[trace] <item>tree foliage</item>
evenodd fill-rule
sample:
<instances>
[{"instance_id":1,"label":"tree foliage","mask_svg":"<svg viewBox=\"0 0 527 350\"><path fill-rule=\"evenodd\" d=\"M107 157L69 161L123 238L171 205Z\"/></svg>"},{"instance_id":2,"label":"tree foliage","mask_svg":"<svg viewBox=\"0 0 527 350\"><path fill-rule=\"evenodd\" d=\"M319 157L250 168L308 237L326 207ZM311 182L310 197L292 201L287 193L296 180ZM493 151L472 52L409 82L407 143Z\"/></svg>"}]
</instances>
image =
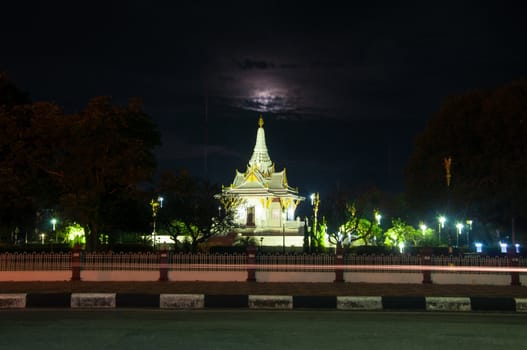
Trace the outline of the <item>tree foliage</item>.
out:
<instances>
[{"instance_id":1,"label":"tree foliage","mask_svg":"<svg viewBox=\"0 0 527 350\"><path fill-rule=\"evenodd\" d=\"M400 219L397 218L392 220L392 227L387 230L384 234L384 244L389 247L397 247L401 244L406 244L410 243L415 246L417 246L419 241L423 238L421 232L414 228L413 226L409 225Z\"/></svg>"},{"instance_id":2,"label":"tree foliage","mask_svg":"<svg viewBox=\"0 0 527 350\"><path fill-rule=\"evenodd\" d=\"M346 206L345 218L339 227L337 231L328 231L328 240L339 247L344 244L351 245L361 244L362 245L367 245L376 244L382 234L382 231L375 221L366 219L362 210L358 210L355 203L351 203Z\"/></svg>"},{"instance_id":3,"label":"tree foliage","mask_svg":"<svg viewBox=\"0 0 527 350\"><path fill-rule=\"evenodd\" d=\"M62 215L82 225L88 237L87 249L96 250L101 230L111 230L109 213L116 213L124 198L131 199L138 191L138 185L151 177L155 168L154 147L160 144L160 136L150 118L141 109L139 101L133 99L127 107L113 106L109 97L98 97L91 100L86 108L79 113L66 115L57 104L45 102L39 102L0 109L0 170L0 185L6 185L1 191L3 204L30 203L25 205L33 210L40 208L61 208ZM14 215L10 218L18 220Z\"/></svg>"},{"instance_id":4,"label":"tree foliage","mask_svg":"<svg viewBox=\"0 0 527 350\"><path fill-rule=\"evenodd\" d=\"M498 228L510 227L511 219L515 218L525 227L527 216L527 146L527 80L522 80L491 90L480 90L448 98L430 121L423 133L417 138L414 151L407 165L406 173L409 202L413 209L424 214L433 215L439 212L465 218L470 217ZM444 160L451 157L451 183L447 185Z\"/></svg>"},{"instance_id":5,"label":"tree foliage","mask_svg":"<svg viewBox=\"0 0 527 350\"><path fill-rule=\"evenodd\" d=\"M228 233L233 226L234 220L231 209L219 207L219 203L214 199L214 195L219 193L219 186L213 185L206 181L192 177L187 171L183 170L176 174L166 171L161 177L158 191L163 194L166 203L160 214L160 220L161 228L176 240L184 235L190 242L190 248L194 251L198 250L198 245L214 236Z\"/></svg>"},{"instance_id":6,"label":"tree foliage","mask_svg":"<svg viewBox=\"0 0 527 350\"><path fill-rule=\"evenodd\" d=\"M66 151L60 161L60 167L57 171L56 179L60 182L62 191L61 201L68 214L82 223L86 223L89 238L88 243L89 248L96 249L100 230L108 229L102 216L115 205L115 197L136 191L140 183L149 180L153 174L156 164L153 152L154 147L160 144L160 136L148 115L141 111L139 102L135 100L125 107L113 106L109 97L99 97L91 100L86 108L80 113L69 117L68 139Z\"/></svg>"},{"instance_id":7,"label":"tree foliage","mask_svg":"<svg viewBox=\"0 0 527 350\"><path fill-rule=\"evenodd\" d=\"M18 105L22 105L30 103L30 99L28 93L18 88L11 80L6 72L0 71L0 108L4 108L8 109Z\"/></svg>"}]
</instances>

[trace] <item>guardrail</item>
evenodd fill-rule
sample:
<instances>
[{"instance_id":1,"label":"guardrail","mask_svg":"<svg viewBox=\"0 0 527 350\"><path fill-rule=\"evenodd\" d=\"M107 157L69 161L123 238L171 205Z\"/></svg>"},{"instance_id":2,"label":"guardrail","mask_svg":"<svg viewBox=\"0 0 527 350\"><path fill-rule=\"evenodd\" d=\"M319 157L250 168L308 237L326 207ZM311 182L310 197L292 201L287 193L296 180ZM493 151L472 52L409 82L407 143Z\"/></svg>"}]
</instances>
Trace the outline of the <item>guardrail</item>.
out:
<instances>
[{"instance_id":1,"label":"guardrail","mask_svg":"<svg viewBox=\"0 0 527 350\"><path fill-rule=\"evenodd\" d=\"M262 254L253 251L249 254L218 254L161 252L157 253L92 253L80 251L63 253L0 253L0 271L72 271L72 280L79 280L82 271L160 271L160 280L168 280L168 271L247 271L249 280L255 280L255 273L259 271L272 272L335 272L335 281L343 281L343 272L388 272L397 273L410 272L423 274L423 283L432 283L430 271L445 273L496 274L510 274L513 286L519 284L519 273L527 273L527 258L514 255L508 256L447 256L373 255L311 254Z\"/></svg>"},{"instance_id":2,"label":"guardrail","mask_svg":"<svg viewBox=\"0 0 527 350\"><path fill-rule=\"evenodd\" d=\"M157 253L91 253L87 252L80 255L80 268L83 270L95 270L102 271L100 270L144 271L154 271L159 269L159 257Z\"/></svg>"},{"instance_id":3,"label":"guardrail","mask_svg":"<svg viewBox=\"0 0 527 350\"><path fill-rule=\"evenodd\" d=\"M50 271L71 270L72 253L68 252L66 253L4 253L0 254L0 271L26 271L45 270Z\"/></svg>"}]
</instances>

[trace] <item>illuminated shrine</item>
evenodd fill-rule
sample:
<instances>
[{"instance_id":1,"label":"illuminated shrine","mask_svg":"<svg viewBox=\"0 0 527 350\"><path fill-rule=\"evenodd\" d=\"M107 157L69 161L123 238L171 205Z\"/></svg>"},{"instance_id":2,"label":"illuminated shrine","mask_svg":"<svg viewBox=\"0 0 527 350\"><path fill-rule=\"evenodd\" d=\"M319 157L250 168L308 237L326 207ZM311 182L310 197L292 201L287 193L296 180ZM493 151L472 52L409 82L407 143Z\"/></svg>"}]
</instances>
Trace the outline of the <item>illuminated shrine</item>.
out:
<instances>
[{"instance_id":1,"label":"illuminated shrine","mask_svg":"<svg viewBox=\"0 0 527 350\"><path fill-rule=\"evenodd\" d=\"M306 199L298 194L298 189L289 185L285 168L280 171L275 171L275 166L270 158L266 143L263 119L260 115L254 150L244 173L237 171L231 186L222 186L222 193L216 196L223 204L230 203L235 214L235 221L240 227L239 232L245 236L252 236L265 245L303 246L303 237L304 223L299 218L295 218L295 211L300 202Z\"/></svg>"}]
</instances>

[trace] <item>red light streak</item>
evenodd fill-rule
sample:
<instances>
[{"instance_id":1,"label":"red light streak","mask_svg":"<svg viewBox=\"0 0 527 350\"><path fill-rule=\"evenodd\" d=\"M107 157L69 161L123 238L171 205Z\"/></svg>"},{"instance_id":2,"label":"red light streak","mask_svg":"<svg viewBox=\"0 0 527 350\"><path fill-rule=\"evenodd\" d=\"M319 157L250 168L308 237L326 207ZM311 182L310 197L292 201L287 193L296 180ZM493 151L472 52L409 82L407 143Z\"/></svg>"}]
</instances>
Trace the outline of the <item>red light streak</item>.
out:
<instances>
[{"instance_id":1,"label":"red light streak","mask_svg":"<svg viewBox=\"0 0 527 350\"><path fill-rule=\"evenodd\" d=\"M247 270L251 269L259 271L280 271L289 270L292 272L300 272L297 270L305 270L309 271L318 270L333 270L356 271L412 271L463 272L490 272L507 273L514 272L527 273L527 267L507 267L485 266L445 266L423 265L316 265L294 264L271 264L267 265L261 264L170 264L169 268L180 270L184 269L199 270Z\"/></svg>"}]
</instances>

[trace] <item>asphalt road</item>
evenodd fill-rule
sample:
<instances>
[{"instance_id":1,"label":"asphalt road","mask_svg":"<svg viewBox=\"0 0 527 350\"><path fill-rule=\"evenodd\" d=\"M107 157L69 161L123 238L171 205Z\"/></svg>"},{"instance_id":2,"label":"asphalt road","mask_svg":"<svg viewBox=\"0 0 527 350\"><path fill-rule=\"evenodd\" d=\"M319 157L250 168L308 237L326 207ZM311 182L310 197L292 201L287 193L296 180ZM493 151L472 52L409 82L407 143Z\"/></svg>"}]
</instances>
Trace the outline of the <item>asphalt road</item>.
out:
<instances>
[{"instance_id":1,"label":"asphalt road","mask_svg":"<svg viewBox=\"0 0 527 350\"><path fill-rule=\"evenodd\" d=\"M202 310L194 311L152 310L75 310L25 309L25 310L0 310L0 349L106 349L110 350L129 349L344 349L469 349L522 349L527 343L527 314L489 313L449 313L310 311Z\"/></svg>"}]
</instances>

